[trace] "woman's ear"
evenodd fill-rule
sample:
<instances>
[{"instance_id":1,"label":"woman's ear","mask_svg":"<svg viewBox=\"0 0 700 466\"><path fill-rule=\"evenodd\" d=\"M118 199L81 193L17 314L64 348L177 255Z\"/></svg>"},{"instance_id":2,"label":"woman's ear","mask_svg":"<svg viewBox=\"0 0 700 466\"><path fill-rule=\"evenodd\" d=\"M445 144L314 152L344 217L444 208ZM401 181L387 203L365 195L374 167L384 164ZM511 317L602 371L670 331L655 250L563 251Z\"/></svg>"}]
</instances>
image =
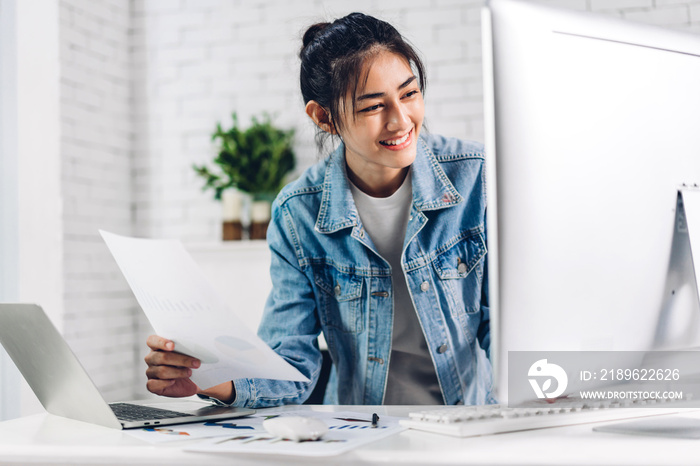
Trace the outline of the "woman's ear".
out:
<instances>
[{"instance_id":1,"label":"woman's ear","mask_svg":"<svg viewBox=\"0 0 700 466\"><path fill-rule=\"evenodd\" d=\"M330 134L336 134L335 126L332 122L329 112L317 102L311 99L306 105L305 110L307 114L321 130Z\"/></svg>"}]
</instances>

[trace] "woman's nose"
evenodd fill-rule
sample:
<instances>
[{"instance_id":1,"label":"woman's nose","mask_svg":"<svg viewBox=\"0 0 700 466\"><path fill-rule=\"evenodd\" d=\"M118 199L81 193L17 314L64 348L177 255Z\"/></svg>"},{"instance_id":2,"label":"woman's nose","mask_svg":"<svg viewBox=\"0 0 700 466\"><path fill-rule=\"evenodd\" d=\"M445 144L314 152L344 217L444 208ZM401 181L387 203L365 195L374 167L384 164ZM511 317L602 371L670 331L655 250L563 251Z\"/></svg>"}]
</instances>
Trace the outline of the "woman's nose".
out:
<instances>
[{"instance_id":1,"label":"woman's nose","mask_svg":"<svg viewBox=\"0 0 700 466\"><path fill-rule=\"evenodd\" d=\"M392 109L390 113L389 118L387 125L387 129L390 131L399 131L403 129L406 129L410 120L408 116L406 111L399 104Z\"/></svg>"}]
</instances>

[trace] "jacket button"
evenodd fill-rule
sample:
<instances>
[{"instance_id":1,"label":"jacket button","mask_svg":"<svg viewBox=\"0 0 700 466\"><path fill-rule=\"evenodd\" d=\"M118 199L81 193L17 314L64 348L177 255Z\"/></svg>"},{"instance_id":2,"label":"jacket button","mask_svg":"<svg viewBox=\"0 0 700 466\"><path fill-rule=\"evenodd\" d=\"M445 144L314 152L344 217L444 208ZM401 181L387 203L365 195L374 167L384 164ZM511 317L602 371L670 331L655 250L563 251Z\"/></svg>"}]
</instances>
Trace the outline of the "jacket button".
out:
<instances>
[{"instance_id":1,"label":"jacket button","mask_svg":"<svg viewBox=\"0 0 700 466\"><path fill-rule=\"evenodd\" d=\"M420 287L421 291L426 292L429 290L430 286L428 282L429 281L425 281L421 283Z\"/></svg>"},{"instance_id":2,"label":"jacket button","mask_svg":"<svg viewBox=\"0 0 700 466\"><path fill-rule=\"evenodd\" d=\"M467 269L467 267L466 263L462 262L460 262L458 266L458 271L461 275L462 274L466 273Z\"/></svg>"},{"instance_id":3,"label":"jacket button","mask_svg":"<svg viewBox=\"0 0 700 466\"><path fill-rule=\"evenodd\" d=\"M340 296L341 292L341 288L339 284L334 287L334 292L336 296Z\"/></svg>"},{"instance_id":4,"label":"jacket button","mask_svg":"<svg viewBox=\"0 0 700 466\"><path fill-rule=\"evenodd\" d=\"M446 352L448 348L447 344L442 344L438 349L438 353L442 354Z\"/></svg>"}]
</instances>

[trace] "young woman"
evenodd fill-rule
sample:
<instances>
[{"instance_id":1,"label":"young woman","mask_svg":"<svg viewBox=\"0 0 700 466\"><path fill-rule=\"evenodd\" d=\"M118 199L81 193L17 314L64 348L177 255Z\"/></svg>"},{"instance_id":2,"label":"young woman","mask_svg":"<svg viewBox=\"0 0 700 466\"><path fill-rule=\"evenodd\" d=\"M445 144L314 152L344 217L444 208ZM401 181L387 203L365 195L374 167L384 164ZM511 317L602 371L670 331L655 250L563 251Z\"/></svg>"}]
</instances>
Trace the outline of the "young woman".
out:
<instances>
[{"instance_id":1,"label":"young woman","mask_svg":"<svg viewBox=\"0 0 700 466\"><path fill-rule=\"evenodd\" d=\"M173 352L173 343L155 335L147 340L152 350L146 358L149 391L168 396L206 395L235 406L263 407L304 402L318 381L322 359L316 339L321 330L326 338L333 364L324 402L333 404L482 404L494 402L489 354L489 315L487 290L484 164L483 147L476 143L423 134L425 76L422 61L391 24L356 12L333 22L316 24L307 29L302 43L300 82L307 113L319 129L319 146L327 136L340 138L339 148L284 189L275 200L267 238L272 254L272 288L258 334L279 354L311 379L310 383L260 379L239 379L203 391L188 378L200 361Z\"/></svg>"}]
</instances>

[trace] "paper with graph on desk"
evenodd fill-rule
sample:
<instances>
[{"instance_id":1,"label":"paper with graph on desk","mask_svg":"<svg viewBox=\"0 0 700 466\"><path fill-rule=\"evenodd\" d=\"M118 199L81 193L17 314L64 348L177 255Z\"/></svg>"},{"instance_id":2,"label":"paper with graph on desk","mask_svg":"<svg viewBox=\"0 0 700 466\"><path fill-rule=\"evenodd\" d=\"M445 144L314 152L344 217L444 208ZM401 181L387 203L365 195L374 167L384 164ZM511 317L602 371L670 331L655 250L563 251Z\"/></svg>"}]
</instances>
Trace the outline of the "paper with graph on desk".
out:
<instances>
[{"instance_id":1,"label":"paper with graph on desk","mask_svg":"<svg viewBox=\"0 0 700 466\"><path fill-rule=\"evenodd\" d=\"M276 353L240 320L218 295L180 241L126 237L100 230L102 236L156 333L175 342L175 351L201 359L201 367L193 371L192 380L203 389L238 378L261 378L300 381L309 381L305 376Z\"/></svg>"}]
</instances>

